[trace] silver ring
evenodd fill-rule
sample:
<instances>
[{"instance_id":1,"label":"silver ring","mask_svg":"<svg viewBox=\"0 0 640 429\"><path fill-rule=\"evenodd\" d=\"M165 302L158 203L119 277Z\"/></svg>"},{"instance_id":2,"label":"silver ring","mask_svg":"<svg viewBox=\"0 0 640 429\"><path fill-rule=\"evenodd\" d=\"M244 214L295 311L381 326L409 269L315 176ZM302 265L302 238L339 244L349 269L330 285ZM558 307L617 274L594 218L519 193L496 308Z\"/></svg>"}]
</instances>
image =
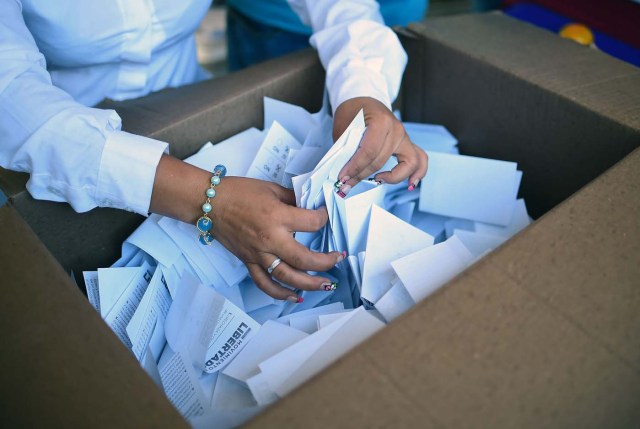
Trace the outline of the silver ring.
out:
<instances>
[{"instance_id":1,"label":"silver ring","mask_svg":"<svg viewBox=\"0 0 640 429\"><path fill-rule=\"evenodd\" d=\"M272 274L272 273L276 268L282 261L281 259L277 257L271 264L267 269L268 274Z\"/></svg>"}]
</instances>

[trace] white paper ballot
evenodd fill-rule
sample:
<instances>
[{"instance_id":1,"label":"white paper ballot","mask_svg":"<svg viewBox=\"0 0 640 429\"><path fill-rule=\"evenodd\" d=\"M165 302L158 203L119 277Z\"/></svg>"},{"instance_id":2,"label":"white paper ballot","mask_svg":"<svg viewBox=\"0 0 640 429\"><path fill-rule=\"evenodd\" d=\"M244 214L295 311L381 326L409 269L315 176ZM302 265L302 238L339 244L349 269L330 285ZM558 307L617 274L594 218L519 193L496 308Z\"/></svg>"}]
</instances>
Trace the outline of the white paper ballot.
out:
<instances>
[{"instance_id":1,"label":"white paper ballot","mask_svg":"<svg viewBox=\"0 0 640 429\"><path fill-rule=\"evenodd\" d=\"M426 212L505 226L510 223L515 201L513 195L516 179L516 163L465 156L434 152L430 154L428 175L423 179L420 189L420 197L419 210Z\"/></svg>"},{"instance_id":2,"label":"white paper ballot","mask_svg":"<svg viewBox=\"0 0 640 429\"><path fill-rule=\"evenodd\" d=\"M181 282L168 313L165 324L165 330L168 343L174 351L179 352L188 360L189 364L202 371L204 367L204 363L207 358L207 350L226 299L211 288L204 286L196 279L186 273L182 278Z\"/></svg>"},{"instance_id":3,"label":"white paper ballot","mask_svg":"<svg viewBox=\"0 0 640 429\"><path fill-rule=\"evenodd\" d=\"M224 368L246 345L257 333L261 325L254 320L228 300L225 300L222 310L216 324L207 352L207 357L204 370L209 373L215 372Z\"/></svg>"},{"instance_id":4,"label":"white paper ballot","mask_svg":"<svg viewBox=\"0 0 640 429\"><path fill-rule=\"evenodd\" d=\"M446 238L453 236L455 230L475 231L475 227L476 223L470 220L453 218L451 218L445 221L445 228Z\"/></svg>"},{"instance_id":5,"label":"white paper ballot","mask_svg":"<svg viewBox=\"0 0 640 429\"><path fill-rule=\"evenodd\" d=\"M272 123L278 121L298 142L304 142L310 130L318 126L316 117L301 107L287 103L268 97L264 97L264 129L271 127Z\"/></svg>"},{"instance_id":6,"label":"white paper ballot","mask_svg":"<svg viewBox=\"0 0 640 429\"><path fill-rule=\"evenodd\" d=\"M286 315L278 318L275 321L282 324L289 325L292 317L301 317L313 315L316 316L323 314L328 314L344 310L344 304L341 302L337 302L326 305L314 307L309 309L291 314Z\"/></svg>"},{"instance_id":7,"label":"white paper ballot","mask_svg":"<svg viewBox=\"0 0 640 429\"><path fill-rule=\"evenodd\" d=\"M457 140L444 126L438 125L407 122L403 122L404 128L412 142L430 154L433 151L439 152L452 153L457 145Z\"/></svg>"},{"instance_id":8,"label":"white paper ballot","mask_svg":"<svg viewBox=\"0 0 640 429\"><path fill-rule=\"evenodd\" d=\"M219 373L216 372L211 374L205 373L201 373L198 379L202 391L210 407L211 407L212 403L213 395L216 385Z\"/></svg>"},{"instance_id":9,"label":"white paper ballot","mask_svg":"<svg viewBox=\"0 0 640 429\"><path fill-rule=\"evenodd\" d=\"M396 274L412 298L416 303L435 291L469 266L474 260L473 256L457 237L454 236L446 241L423 249L392 262L391 264Z\"/></svg>"},{"instance_id":10,"label":"white paper ballot","mask_svg":"<svg viewBox=\"0 0 640 429\"><path fill-rule=\"evenodd\" d=\"M392 287L376 302L375 307L388 323L392 321L415 305L415 303L401 281L398 280L392 283Z\"/></svg>"},{"instance_id":11,"label":"white paper ballot","mask_svg":"<svg viewBox=\"0 0 640 429\"><path fill-rule=\"evenodd\" d=\"M166 232L182 251L184 256L189 263L188 264L202 282L207 285L217 285L226 284L224 279L204 253L203 245L198 242L197 237L197 233L188 233L185 227L181 227L179 221L166 217L162 217L157 224Z\"/></svg>"},{"instance_id":12,"label":"white paper ballot","mask_svg":"<svg viewBox=\"0 0 640 429\"><path fill-rule=\"evenodd\" d=\"M247 177L269 181L280 184L284 175L287 158L291 149L299 149L303 146L275 120L271 126L247 173Z\"/></svg>"},{"instance_id":13,"label":"white paper ballot","mask_svg":"<svg viewBox=\"0 0 640 429\"><path fill-rule=\"evenodd\" d=\"M346 163L355 153L366 128L364 121L364 116L361 110L345 131L324 156L311 173L308 180L309 184L302 186L303 190L309 190L298 199L302 202L306 202L301 206L309 209L314 209L318 208L324 204L324 198L318 198L322 196L322 188L325 181L328 180L334 183L338 180L337 176L339 172Z\"/></svg>"},{"instance_id":14,"label":"white paper ballot","mask_svg":"<svg viewBox=\"0 0 640 429\"><path fill-rule=\"evenodd\" d=\"M250 391L246 386L234 379L223 374L219 374L218 379L213 394L211 404L213 410L237 410L256 406L257 403Z\"/></svg>"},{"instance_id":15,"label":"white paper ballot","mask_svg":"<svg viewBox=\"0 0 640 429\"><path fill-rule=\"evenodd\" d=\"M261 290L250 277L246 277L239 285L245 312L249 313L253 311L276 303L276 300Z\"/></svg>"},{"instance_id":16,"label":"white paper ballot","mask_svg":"<svg viewBox=\"0 0 640 429\"><path fill-rule=\"evenodd\" d=\"M276 303L271 305L266 306L253 311L248 314L253 320L260 324L264 323L268 320L272 320L278 317L282 312L285 306L286 301L276 301Z\"/></svg>"},{"instance_id":17,"label":"white paper ballot","mask_svg":"<svg viewBox=\"0 0 640 429\"><path fill-rule=\"evenodd\" d=\"M486 234L506 237L510 237L516 234L530 224L530 219L526 207L524 199L519 199L515 201L514 211L511 222L508 226L504 227L482 223L477 222L475 226L476 232Z\"/></svg>"},{"instance_id":18,"label":"white paper ballot","mask_svg":"<svg viewBox=\"0 0 640 429\"><path fill-rule=\"evenodd\" d=\"M125 290L118 299L104 319L114 332L127 347L131 349L132 345L126 331L126 327L133 316L151 280L154 270L147 262L144 262Z\"/></svg>"},{"instance_id":19,"label":"white paper ballot","mask_svg":"<svg viewBox=\"0 0 640 429\"><path fill-rule=\"evenodd\" d=\"M434 237L434 242L443 241L439 239L444 237L445 231L445 222L450 219L449 217L425 213L418 210L415 210L413 215L411 224L417 228L425 232Z\"/></svg>"},{"instance_id":20,"label":"white paper ballot","mask_svg":"<svg viewBox=\"0 0 640 429\"><path fill-rule=\"evenodd\" d=\"M130 284L132 280L140 270L140 267L120 267L116 268L101 268L97 269L98 275L100 310L102 316L104 319L118 299Z\"/></svg>"},{"instance_id":21,"label":"white paper ballot","mask_svg":"<svg viewBox=\"0 0 640 429\"><path fill-rule=\"evenodd\" d=\"M390 262L429 246L433 245L433 237L396 217L375 204L371 209L371 215L366 243L366 254L363 268L361 297L375 304L391 287L391 281L395 275Z\"/></svg>"},{"instance_id":22,"label":"white paper ballot","mask_svg":"<svg viewBox=\"0 0 640 429\"><path fill-rule=\"evenodd\" d=\"M158 222L162 216L156 214L152 214L127 238L123 244L123 253L127 252L126 247L131 246L142 250L148 254L160 263L166 266L172 266L180 256L181 252L172 239L159 227Z\"/></svg>"},{"instance_id":23,"label":"white paper ballot","mask_svg":"<svg viewBox=\"0 0 640 429\"><path fill-rule=\"evenodd\" d=\"M263 361L269 358L284 349L308 336L306 333L274 321L267 321L247 345L223 371L224 374L246 384L247 380L260 372L258 365Z\"/></svg>"},{"instance_id":24,"label":"white paper ballot","mask_svg":"<svg viewBox=\"0 0 640 429\"><path fill-rule=\"evenodd\" d=\"M279 399L273 390L269 383L269 379L261 371L259 373L248 379L247 382L248 387L259 405L264 406L274 402Z\"/></svg>"},{"instance_id":25,"label":"white paper ballot","mask_svg":"<svg viewBox=\"0 0 640 429\"><path fill-rule=\"evenodd\" d=\"M462 230L454 230L454 235L461 241L474 257L476 259L488 252L493 250L499 246L505 241L507 240L507 237L480 233Z\"/></svg>"},{"instance_id":26,"label":"white paper ballot","mask_svg":"<svg viewBox=\"0 0 640 429\"><path fill-rule=\"evenodd\" d=\"M318 330L318 317L320 316L314 315L310 315L312 316L292 317L289 323L290 327L308 334L312 334Z\"/></svg>"},{"instance_id":27,"label":"white paper ballot","mask_svg":"<svg viewBox=\"0 0 640 429\"><path fill-rule=\"evenodd\" d=\"M346 309L339 312L317 316L317 330L322 329L326 327L330 324L340 319L350 312L355 311L352 309Z\"/></svg>"},{"instance_id":28,"label":"white paper ballot","mask_svg":"<svg viewBox=\"0 0 640 429\"><path fill-rule=\"evenodd\" d=\"M384 187L377 186L369 182L363 181L354 187L351 192L346 198L335 197L342 227L346 232L348 253L353 255L366 250L366 244L365 240L369 225L369 219L372 205L376 205L380 206L384 204Z\"/></svg>"},{"instance_id":29,"label":"white paper ballot","mask_svg":"<svg viewBox=\"0 0 640 429\"><path fill-rule=\"evenodd\" d=\"M292 347L308 342L312 342L311 338L324 332L331 333L318 347L310 346L314 351L308 358L301 361L302 365L288 365L288 371L286 379L279 382L275 388L275 392L281 397L287 394L335 361L341 356L385 326L385 324L362 307L360 307L332 324L299 342ZM266 366L266 362L259 366L264 371Z\"/></svg>"},{"instance_id":30,"label":"white paper ballot","mask_svg":"<svg viewBox=\"0 0 640 429\"><path fill-rule=\"evenodd\" d=\"M193 368L184 357L177 352L174 352L170 347L166 347L158 365L158 368L166 396L169 400L184 417L188 419L197 416L203 415L209 407L205 396L202 391L196 374Z\"/></svg>"},{"instance_id":31,"label":"white paper ballot","mask_svg":"<svg viewBox=\"0 0 640 429\"><path fill-rule=\"evenodd\" d=\"M255 128L250 128L214 145L211 145L188 158L184 161L201 168L210 171L218 164L225 165L230 175L239 176L244 176L248 169L264 138L265 133Z\"/></svg>"},{"instance_id":32,"label":"white paper ballot","mask_svg":"<svg viewBox=\"0 0 640 429\"><path fill-rule=\"evenodd\" d=\"M126 328L127 333L132 343L132 350L135 356L141 361L150 344L155 331L158 330L162 331L159 336L160 340L160 344L152 344L153 356L159 356L164 340L164 324L172 301L161 266L155 272L143 297L134 314Z\"/></svg>"},{"instance_id":33,"label":"white paper ballot","mask_svg":"<svg viewBox=\"0 0 640 429\"><path fill-rule=\"evenodd\" d=\"M91 305L100 313L100 299L99 294L98 271L84 271L83 276L87 294L87 297Z\"/></svg>"}]
</instances>

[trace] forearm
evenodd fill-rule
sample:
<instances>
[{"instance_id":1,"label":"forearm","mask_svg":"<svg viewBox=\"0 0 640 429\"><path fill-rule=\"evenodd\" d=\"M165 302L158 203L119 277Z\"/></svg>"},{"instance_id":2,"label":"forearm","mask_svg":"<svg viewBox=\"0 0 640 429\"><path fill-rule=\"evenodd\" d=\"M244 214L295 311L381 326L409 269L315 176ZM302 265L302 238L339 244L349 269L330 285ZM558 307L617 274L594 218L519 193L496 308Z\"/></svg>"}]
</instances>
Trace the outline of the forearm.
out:
<instances>
[{"instance_id":1,"label":"forearm","mask_svg":"<svg viewBox=\"0 0 640 429\"><path fill-rule=\"evenodd\" d=\"M151 199L150 211L156 213L193 224L202 214L202 205L205 199L205 191L210 183L211 173L168 155L163 155L160 160L156 172Z\"/></svg>"},{"instance_id":2,"label":"forearm","mask_svg":"<svg viewBox=\"0 0 640 429\"><path fill-rule=\"evenodd\" d=\"M329 0L321 2L310 0L289 0L292 8L312 27L314 34L309 42L318 50L321 61L327 72L327 87L334 112L343 102L356 97L372 97L389 107L398 94L401 79L407 59L406 55L398 39L390 28L385 25L379 12L377 2L370 0Z\"/></svg>"}]
</instances>

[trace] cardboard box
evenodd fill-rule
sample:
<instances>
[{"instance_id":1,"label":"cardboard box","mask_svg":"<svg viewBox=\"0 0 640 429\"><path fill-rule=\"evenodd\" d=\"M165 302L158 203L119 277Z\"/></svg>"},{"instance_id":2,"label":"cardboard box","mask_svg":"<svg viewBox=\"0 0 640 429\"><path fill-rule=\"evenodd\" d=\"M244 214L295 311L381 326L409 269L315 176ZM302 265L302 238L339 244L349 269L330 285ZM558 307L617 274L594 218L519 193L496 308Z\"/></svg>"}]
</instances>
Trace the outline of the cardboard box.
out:
<instances>
[{"instance_id":1,"label":"cardboard box","mask_svg":"<svg viewBox=\"0 0 640 429\"><path fill-rule=\"evenodd\" d=\"M531 214L540 219L396 321L247 425L255 427L637 427L640 421L640 149L640 73L639 69L499 14L433 19L400 32L410 58L400 103L406 120L445 124L459 139L462 153L517 161L525 174L520 194L526 199ZM1 326L5 334L0 353L3 369L2 410L7 426L124 427L178 427L186 425L105 326L20 216L25 219L66 270L96 269L117 259L120 243L141 221L140 217L103 208L78 216L65 205L34 201L20 189L20 177L1 172L0 184L10 197L11 204L0 209L0 265L6 292L0 306ZM268 95L315 109L320 105L323 72L313 52L303 52L209 83L158 93L140 100L114 104L123 117L125 129L170 141L174 155L187 156L206 140L218 141L249 126L261 126L262 96Z\"/></svg>"}]
</instances>

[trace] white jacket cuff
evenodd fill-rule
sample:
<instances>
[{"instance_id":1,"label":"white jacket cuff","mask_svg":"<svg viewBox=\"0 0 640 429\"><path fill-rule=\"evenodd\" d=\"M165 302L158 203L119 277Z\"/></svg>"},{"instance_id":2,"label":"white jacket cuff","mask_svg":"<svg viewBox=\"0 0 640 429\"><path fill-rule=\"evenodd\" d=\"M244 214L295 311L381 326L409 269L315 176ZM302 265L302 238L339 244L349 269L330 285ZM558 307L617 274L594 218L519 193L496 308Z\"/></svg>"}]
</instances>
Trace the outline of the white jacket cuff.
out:
<instances>
[{"instance_id":1,"label":"white jacket cuff","mask_svg":"<svg viewBox=\"0 0 640 429\"><path fill-rule=\"evenodd\" d=\"M148 214L157 166L163 153L168 153L168 147L167 143L121 131L113 131L107 136L100 163L95 199L98 206L117 208L138 213L146 216Z\"/></svg>"}]
</instances>

